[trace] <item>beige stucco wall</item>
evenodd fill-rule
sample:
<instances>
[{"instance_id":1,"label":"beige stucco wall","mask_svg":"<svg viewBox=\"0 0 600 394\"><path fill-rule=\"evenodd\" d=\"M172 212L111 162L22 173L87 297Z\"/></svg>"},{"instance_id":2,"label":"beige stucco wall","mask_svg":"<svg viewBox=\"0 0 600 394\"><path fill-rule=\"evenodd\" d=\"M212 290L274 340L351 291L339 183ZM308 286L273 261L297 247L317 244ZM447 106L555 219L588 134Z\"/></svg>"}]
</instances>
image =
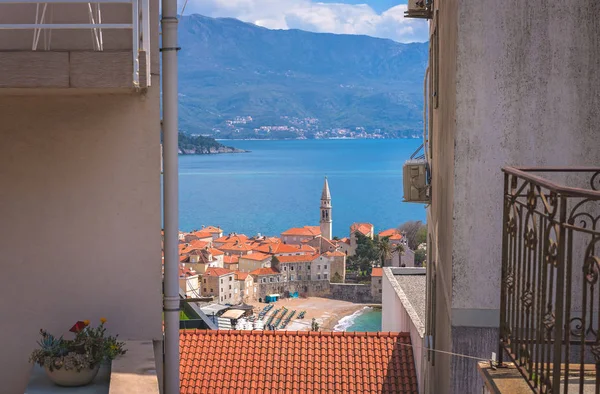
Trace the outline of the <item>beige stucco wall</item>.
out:
<instances>
[{"instance_id":1,"label":"beige stucco wall","mask_svg":"<svg viewBox=\"0 0 600 394\"><path fill-rule=\"evenodd\" d=\"M501 259L502 200L503 179L500 169L505 165L548 166L575 166L596 165L600 160L600 133L596 130L600 120L600 48L598 44L600 4L593 0L538 0L534 2L481 0L440 1L440 69L439 108L434 110L433 129L433 192L429 218L431 262L436 266L436 296L435 347L487 359L496 347L498 318ZM433 384L430 392L471 392L480 388L475 364L469 361L437 354L432 374Z\"/></svg>"},{"instance_id":2,"label":"beige stucco wall","mask_svg":"<svg viewBox=\"0 0 600 394\"><path fill-rule=\"evenodd\" d=\"M27 380L27 356L35 345L39 329L43 327L59 335L66 332L76 320L108 318L108 329L128 339L159 339L161 332L161 255L159 116L158 89L152 89L147 95L31 96L0 96L0 185L0 242L2 274L0 278L0 312L5 317L0 320L0 344L4 355L0 361L0 379L5 393L21 392Z\"/></svg>"},{"instance_id":3,"label":"beige stucco wall","mask_svg":"<svg viewBox=\"0 0 600 394\"><path fill-rule=\"evenodd\" d=\"M159 79L155 77L153 86L145 93L113 95L99 89L96 93L72 90L66 94L38 88L12 97L10 92L0 89L0 263L2 269L0 307L0 346L4 355L0 359L1 393L22 393L27 381L29 370L28 358L42 327L58 335L65 334L75 321L88 319L95 323L101 317L106 317L108 329L122 338L137 340L161 339L161 248ZM158 1L152 0L152 66L158 76ZM22 44L3 33L0 45L2 49ZM72 45L79 46L81 35L76 34ZM0 12L0 18L14 17L7 12ZM55 35L56 45L63 39Z\"/></svg>"}]
</instances>

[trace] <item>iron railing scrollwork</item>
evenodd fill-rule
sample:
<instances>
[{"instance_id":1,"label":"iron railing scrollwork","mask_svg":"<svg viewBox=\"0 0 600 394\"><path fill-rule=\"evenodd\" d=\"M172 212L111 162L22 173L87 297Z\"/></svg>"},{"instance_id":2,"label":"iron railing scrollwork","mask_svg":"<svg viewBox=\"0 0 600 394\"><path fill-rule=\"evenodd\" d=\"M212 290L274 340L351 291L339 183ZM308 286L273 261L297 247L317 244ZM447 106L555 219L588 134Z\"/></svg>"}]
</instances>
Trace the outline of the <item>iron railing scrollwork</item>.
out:
<instances>
[{"instance_id":1,"label":"iron railing scrollwork","mask_svg":"<svg viewBox=\"0 0 600 394\"><path fill-rule=\"evenodd\" d=\"M600 392L600 288L600 168L516 168L504 168L504 195L499 357L501 363L506 355L513 362L534 391L542 393L565 393L574 388L580 392L593 388L596 393ZM540 173L563 176L567 180L588 179L589 188L584 189L559 185L541 176Z\"/></svg>"}]
</instances>

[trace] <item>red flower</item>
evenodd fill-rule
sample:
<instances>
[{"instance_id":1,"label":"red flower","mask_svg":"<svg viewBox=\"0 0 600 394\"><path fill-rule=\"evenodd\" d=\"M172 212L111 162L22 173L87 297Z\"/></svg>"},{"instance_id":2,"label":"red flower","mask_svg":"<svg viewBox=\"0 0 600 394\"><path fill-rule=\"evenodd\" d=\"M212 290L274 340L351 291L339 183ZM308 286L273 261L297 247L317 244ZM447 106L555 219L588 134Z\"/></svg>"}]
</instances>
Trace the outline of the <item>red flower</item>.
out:
<instances>
[{"instance_id":1,"label":"red flower","mask_svg":"<svg viewBox=\"0 0 600 394\"><path fill-rule=\"evenodd\" d=\"M79 321L68 331L72 332L77 333L83 330L87 325L84 321Z\"/></svg>"}]
</instances>

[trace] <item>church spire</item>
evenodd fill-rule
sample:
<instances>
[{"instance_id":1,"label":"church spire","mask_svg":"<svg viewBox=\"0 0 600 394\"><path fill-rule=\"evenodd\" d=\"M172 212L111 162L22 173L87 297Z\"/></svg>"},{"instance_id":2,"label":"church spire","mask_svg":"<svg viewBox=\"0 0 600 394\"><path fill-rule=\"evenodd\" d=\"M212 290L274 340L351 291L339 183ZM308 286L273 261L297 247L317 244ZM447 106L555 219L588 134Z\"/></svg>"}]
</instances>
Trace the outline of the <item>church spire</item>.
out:
<instances>
[{"instance_id":1,"label":"church spire","mask_svg":"<svg viewBox=\"0 0 600 394\"><path fill-rule=\"evenodd\" d=\"M332 212L331 197L327 177L325 177L324 184L321 197L320 212L320 228L322 237L331 240L332 238L332 223L331 210Z\"/></svg>"},{"instance_id":2,"label":"church spire","mask_svg":"<svg viewBox=\"0 0 600 394\"><path fill-rule=\"evenodd\" d=\"M331 197L328 182L327 177L326 175L324 182L323 190L322 193L321 200L331 200Z\"/></svg>"}]
</instances>

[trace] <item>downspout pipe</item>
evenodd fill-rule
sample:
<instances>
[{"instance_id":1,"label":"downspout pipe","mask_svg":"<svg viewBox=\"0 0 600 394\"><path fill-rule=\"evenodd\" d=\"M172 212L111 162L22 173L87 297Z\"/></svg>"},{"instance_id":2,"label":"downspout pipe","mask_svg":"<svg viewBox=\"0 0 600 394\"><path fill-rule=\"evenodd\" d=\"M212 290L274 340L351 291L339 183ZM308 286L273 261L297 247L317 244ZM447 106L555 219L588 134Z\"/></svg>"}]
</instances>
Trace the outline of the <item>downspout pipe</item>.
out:
<instances>
[{"instance_id":1,"label":"downspout pipe","mask_svg":"<svg viewBox=\"0 0 600 394\"><path fill-rule=\"evenodd\" d=\"M177 11L177 0L162 0L162 12L161 24L162 30L162 69L163 151L164 172L163 179L164 245L164 299L163 303L164 319L164 387L163 394L178 394L180 385L179 368L179 312L180 308L178 272L178 234L179 230L178 217L178 87L177 30L178 26Z\"/></svg>"}]
</instances>

